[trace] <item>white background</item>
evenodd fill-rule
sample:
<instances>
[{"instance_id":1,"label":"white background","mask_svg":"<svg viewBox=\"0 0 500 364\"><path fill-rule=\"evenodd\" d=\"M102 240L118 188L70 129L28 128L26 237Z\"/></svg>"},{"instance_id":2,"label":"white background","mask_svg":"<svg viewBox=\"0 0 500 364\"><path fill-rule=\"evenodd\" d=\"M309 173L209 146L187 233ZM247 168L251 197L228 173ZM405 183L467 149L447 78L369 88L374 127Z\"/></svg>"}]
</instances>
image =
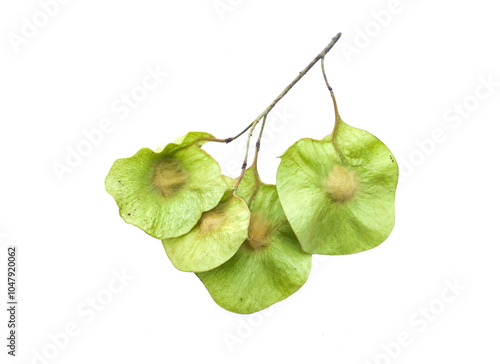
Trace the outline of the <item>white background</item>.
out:
<instances>
[{"instance_id":1,"label":"white background","mask_svg":"<svg viewBox=\"0 0 500 364\"><path fill-rule=\"evenodd\" d=\"M5 355L6 311L1 308L1 362L36 363L60 363L296 363L303 361L318 363L493 363L499 361L500 322L498 208L500 202L498 156L500 83L499 8L492 0L310 1L219 1L229 8L217 11L212 0L179 1L71 0L44 17L39 1L3 1L0 6L0 140L1 186L0 193L1 291L5 291L6 245L19 245L19 351L16 360ZM344 35L325 61L344 121L377 135L394 152L402 172L397 194L395 230L386 242L374 250L350 256L315 257L314 269L303 288L286 300L261 313L247 316L230 313L217 306L195 275L178 272L167 259L161 243L120 219L114 200L104 191L104 179L115 159L131 156L142 147L155 148L190 131L208 131L221 138L232 136L253 120L340 30ZM321 138L332 131L334 115L318 64L283 100L272 114L260 161L264 182L274 183L279 154L301 137ZM69 151L85 144L85 133L97 128L103 118L112 119L112 130L58 179L53 165L66 164ZM148 68L169 72L133 109L118 111L116 101L142 84ZM236 176L241 160L242 140L230 145L210 145L206 148L220 161L223 172ZM113 278L124 270L129 277L123 284ZM24 24L35 17L38 25L34 30ZM66 340L63 333L69 324L73 336ZM489 91L481 85L489 79L493 83ZM97 296L97 310L87 305Z\"/></svg>"}]
</instances>

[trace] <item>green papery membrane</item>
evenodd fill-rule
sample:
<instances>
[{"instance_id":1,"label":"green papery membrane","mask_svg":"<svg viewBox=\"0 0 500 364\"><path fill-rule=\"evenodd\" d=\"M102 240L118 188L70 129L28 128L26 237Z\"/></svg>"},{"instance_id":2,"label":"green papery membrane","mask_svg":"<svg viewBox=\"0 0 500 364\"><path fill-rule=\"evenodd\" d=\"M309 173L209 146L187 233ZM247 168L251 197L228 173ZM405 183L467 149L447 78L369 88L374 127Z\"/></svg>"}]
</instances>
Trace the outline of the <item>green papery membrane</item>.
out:
<instances>
[{"instance_id":1,"label":"green papery membrane","mask_svg":"<svg viewBox=\"0 0 500 364\"><path fill-rule=\"evenodd\" d=\"M355 253L374 248L387 239L393 228L395 217L394 207L395 195L398 178L398 167L394 157L387 147L378 139L369 133L340 122L336 137L336 142L343 159L335 149L331 134L322 140L300 139L283 154L277 174L277 188L281 203L288 219L304 250L309 253L334 255Z\"/></svg>"},{"instance_id":2,"label":"green papery membrane","mask_svg":"<svg viewBox=\"0 0 500 364\"><path fill-rule=\"evenodd\" d=\"M131 157L115 161L105 181L106 190L115 198L121 217L128 223L135 225L154 237L161 239L172 238L185 234L190 231L200 218L203 212L210 210L218 204L226 190L226 186L223 181L218 163L199 147L204 143L200 139L212 137L209 133L190 133L175 143L168 144L159 152L155 152L145 147Z\"/></svg>"},{"instance_id":3,"label":"green papery membrane","mask_svg":"<svg viewBox=\"0 0 500 364\"><path fill-rule=\"evenodd\" d=\"M217 304L229 311L245 314L256 312L284 299L298 290L306 281L310 271L312 258L310 254L303 252L298 241L289 224L280 204L275 186L263 184L256 177L254 169L250 168L247 172L238 190L238 194L250 205L251 219L248 237L234 256L225 263L215 269L197 274Z\"/></svg>"},{"instance_id":4,"label":"green papery membrane","mask_svg":"<svg viewBox=\"0 0 500 364\"><path fill-rule=\"evenodd\" d=\"M224 176L227 184L230 185L220 203L213 209L204 213L200 220L190 232L179 237L163 240L163 245L168 256L177 269L190 272L202 272L216 268L231 258L238 250L247 237L250 213L244 201L232 193L232 186L235 181Z\"/></svg>"}]
</instances>

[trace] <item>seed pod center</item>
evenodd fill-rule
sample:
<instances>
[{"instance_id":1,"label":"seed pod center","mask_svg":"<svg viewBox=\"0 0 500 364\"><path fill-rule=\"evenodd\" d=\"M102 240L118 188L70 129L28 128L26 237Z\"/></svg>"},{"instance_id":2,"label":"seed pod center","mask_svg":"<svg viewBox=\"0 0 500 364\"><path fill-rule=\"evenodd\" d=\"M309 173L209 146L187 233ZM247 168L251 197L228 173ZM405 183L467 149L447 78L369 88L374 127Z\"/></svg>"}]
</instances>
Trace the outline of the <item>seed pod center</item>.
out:
<instances>
[{"instance_id":1,"label":"seed pod center","mask_svg":"<svg viewBox=\"0 0 500 364\"><path fill-rule=\"evenodd\" d=\"M263 217L261 213L257 212L253 212L251 215L248 233L248 238L245 242L248 247L254 250L257 250L270 245L270 241L269 240L272 230L270 223Z\"/></svg>"},{"instance_id":2,"label":"seed pod center","mask_svg":"<svg viewBox=\"0 0 500 364\"><path fill-rule=\"evenodd\" d=\"M325 188L328 193L334 202L346 202L352 200L355 196L358 190L359 184L359 180L353 171L351 171L342 166L335 165L326 180L325 184Z\"/></svg>"},{"instance_id":3,"label":"seed pod center","mask_svg":"<svg viewBox=\"0 0 500 364\"><path fill-rule=\"evenodd\" d=\"M162 161L156 166L153 177L153 184L158 191L165 197L172 197L187 183L188 177L188 173L176 160L169 158Z\"/></svg>"},{"instance_id":4,"label":"seed pod center","mask_svg":"<svg viewBox=\"0 0 500 364\"><path fill-rule=\"evenodd\" d=\"M225 213L221 211L210 211L203 213L201 218L200 231L203 233L209 233L217 229L222 226L225 220Z\"/></svg>"}]
</instances>

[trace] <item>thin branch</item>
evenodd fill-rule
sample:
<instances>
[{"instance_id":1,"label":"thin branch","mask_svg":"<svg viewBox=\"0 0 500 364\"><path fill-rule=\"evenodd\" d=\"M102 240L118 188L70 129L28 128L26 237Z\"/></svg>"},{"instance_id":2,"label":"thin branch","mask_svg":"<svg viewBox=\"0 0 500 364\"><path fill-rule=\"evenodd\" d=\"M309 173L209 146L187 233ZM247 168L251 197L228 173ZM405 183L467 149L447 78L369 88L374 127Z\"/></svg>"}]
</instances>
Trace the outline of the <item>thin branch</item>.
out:
<instances>
[{"instance_id":1,"label":"thin branch","mask_svg":"<svg viewBox=\"0 0 500 364\"><path fill-rule=\"evenodd\" d=\"M220 142L229 143L236 139L242 135L251 128L254 124L259 122L262 118L270 112L276 105L295 85L319 60L324 58L326 55L333 47L341 37L341 33L338 33L330 42L309 64L305 69L301 71L297 77L292 81L272 103L251 123L240 133L234 137L223 139L217 139L212 141Z\"/></svg>"},{"instance_id":2,"label":"thin branch","mask_svg":"<svg viewBox=\"0 0 500 364\"><path fill-rule=\"evenodd\" d=\"M274 101L268 106L256 120L260 120L263 116L267 115L284 96L294 87L297 82L301 80L304 75L321 59L323 59L326 55L333 47L341 37L341 33L338 33L331 41L323 50L319 55L315 57L305 69L301 71L297 77L292 81Z\"/></svg>"},{"instance_id":3,"label":"thin branch","mask_svg":"<svg viewBox=\"0 0 500 364\"><path fill-rule=\"evenodd\" d=\"M322 63L326 55L333 47L341 37L341 33L338 33L330 42L309 64L305 69L301 71L297 77L285 88L282 92L262 113L253 123L258 123L263 117L264 120L259 137L256 144L256 150L254 159L254 163L257 171L257 162L258 154L260 149L260 145L262 134L264 130L265 125L265 121L269 113L284 96L301 80L304 75L308 73L311 68L321 59Z\"/></svg>"},{"instance_id":4,"label":"thin branch","mask_svg":"<svg viewBox=\"0 0 500 364\"><path fill-rule=\"evenodd\" d=\"M298 75L279 95L260 115L241 132L234 137L224 139L212 138L206 139L209 141L224 143L229 143L241 136L250 129L250 131L247 142L245 157L242 167L242 171L234 187L235 192L236 191L244 176L247 168L248 155L251 137L257 124L264 118L264 120L256 146L256 153L254 159L254 163L256 163L260 146L261 137L265 126L265 121L269 113L276 105L302 78L320 59L323 61L326 55L333 47L341 37L341 33L338 33L330 42ZM324 66L323 68L323 72L326 81L326 76L324 73Z\"/></svg>"},{"instance_id":5,"label":"thin branch","mask_svg":"<svg viewBox=\"0 0 500 364\"><path fill-rule=\"evenodd\" d=\"M251 137L257 124L263 119L264 119L256 145L256 149L253 164L255 165L256 173L257 175L257 162L261 140L265 126L267 116L276 105L309 71L320 59L324 79L332 97L335 109L336 120L333 135L333 143L342 160L344 159L336 144L335 137L340 119L336 102L332 89L328 82L324 68L324 59L327 53L330 51L340 38L342 34L338 33L330 42L298 75L279 95L258 117L236 136L224 139L218 138L201 138L192 143L193 144L199 141L215 142L222 143L229 143L237 139L250 129L247 141L245 156L242 166L242 170L240 175L233 188L235 193L246 172Z\"/></svg>"},{"instance_id":6,"label":"thin branch","mask_svg":"<svg viewBox=\"0 0 500 364\"><path fill-rule=\"evenodd\" d=\"M237 135L233 137L224 139L225 144L226 143L229 143L238 138L251 128L253 124L253 122L247 126L244 130Z\"/></svg>"},{"instance_id":7,"label":"thin branch","mask_svg":"<svg viewBox=\"0 0 500 364\"><path fill-rule=\"evenodd\" d=\"M227 144L238 138L251 128L253 124L253 122L248 126L241 132L237 135L236 136L224 139L212 137L213 138L200 138L196 140L193 144L200 141L213 142L221 143L225 143Z\"/></svg>"}]
</instances>

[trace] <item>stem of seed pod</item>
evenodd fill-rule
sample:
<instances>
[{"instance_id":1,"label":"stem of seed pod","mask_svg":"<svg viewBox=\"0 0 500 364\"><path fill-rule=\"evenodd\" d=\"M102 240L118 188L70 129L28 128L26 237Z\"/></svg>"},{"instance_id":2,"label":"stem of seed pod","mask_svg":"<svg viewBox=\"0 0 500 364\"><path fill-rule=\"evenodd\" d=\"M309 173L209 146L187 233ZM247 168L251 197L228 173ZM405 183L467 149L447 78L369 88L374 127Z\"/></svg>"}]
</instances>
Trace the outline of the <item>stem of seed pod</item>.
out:
<instances>
[{"instance_id":1,"label":"stem of seed pod","mask_svg":"<svg viewBox=\"0 0 500 364\"><path fill-rule=\"evenodd\" d=\"M247 205L249 209L252 204L259 189L261 183L260 176L259 176L257 164L258 160L258 156L260 149L261 145L261 141L267 118L267 114L266 114L263 119L260 132L255 147L255 153L253 162L254 170L255 187L253 192L252 193L252 194L248 200Z\"/></svg>"},{"instance_id":2,"label":"stem of seed pod","mask_svg":"<svg viewBox=\"0 0 500 364\"><path fill-rule=\"evenodd\" d=\"M224 139L218 138L212 137L214 138L201 138L195 141L195 143L199 141L215 142L220 143L225 143L227 144L238 138L251 128L253 126L254 122L253 122L247 126L244 130L237 135L236 136Z\"/></svg>"},{"instance_id":3,"label":"stem of seed pod","mask_svg":"<svg viewBox=\"0 0 500 364\"><path fill-rule=\"evenodd\" d=\"M263 119L260 131L259 136L256 143L255 148L255 152L253 164L255 167L255 173L258 174L257 169L257 162L260 149L261 145L261 141L267 118L267 114L266 114Z\"/></svg>"},{"instance_id":4,"label":"stem of seed pod","mask_svg":"<svg viewBox=\"0 0 500 364\"><path fill-rule=\"evenodd\" d=\"M261 119L256 119L251 126L247 141L245 156L242 166L242 170L240 175L238 179L233 187L234 189L234 193L235 193L243 178L245 174L247 167L248 156L251 137L256 126L260 120Z\"/></svg>"},{"instance_id":5,"label":"stem of seed pod","mask_svg":"<svg viewBox=\"0 0 500 364\"><path fill-rule=\"evenodd\" d=\"M335 123L334 128L332 134L332 140L334 147L339 155L343 163L344 159L344 158L338 147L336 139L336 137L339 125L341 121L340 115L339 113L337 104L336 99L334 95L333 90L329 83L328 79L326 75L324 64L324 57L322 57L321 60L321 67L325 83L329 91L334 105L335 115Z\"/></svg>"}]
</instances>

